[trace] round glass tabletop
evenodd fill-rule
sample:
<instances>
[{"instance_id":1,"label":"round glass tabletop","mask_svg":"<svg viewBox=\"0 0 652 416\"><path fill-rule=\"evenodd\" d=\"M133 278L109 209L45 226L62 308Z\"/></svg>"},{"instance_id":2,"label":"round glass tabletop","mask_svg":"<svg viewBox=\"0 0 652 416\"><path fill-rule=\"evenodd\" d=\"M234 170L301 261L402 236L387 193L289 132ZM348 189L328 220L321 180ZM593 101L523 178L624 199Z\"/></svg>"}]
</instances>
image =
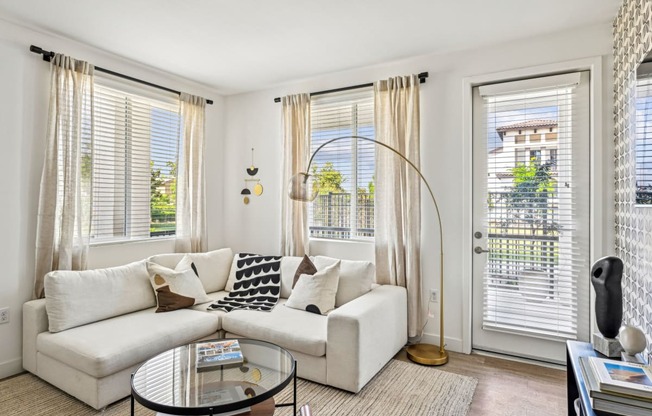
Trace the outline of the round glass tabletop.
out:
<instances>
[{"instance_id":1,"label":"round glass tabletop","mask_svg":"<svg viewBox=\"0 0 652 416\"><path fill-rule=\"evenodd\" d=\"M288 385L296 372L295 361L289 352L278 346L264 341L245 339L237 339L242 356L236 359L234 363L222 364L228 360L214 360L215 350L229 344L230 339L221 339L195 343L175 348L162 353L150 359L137 369L132 378L132 392L135 400L150 409L168 414L199 415L221 413L246 408L267 400Z\"/></svg>"}]
</instances>

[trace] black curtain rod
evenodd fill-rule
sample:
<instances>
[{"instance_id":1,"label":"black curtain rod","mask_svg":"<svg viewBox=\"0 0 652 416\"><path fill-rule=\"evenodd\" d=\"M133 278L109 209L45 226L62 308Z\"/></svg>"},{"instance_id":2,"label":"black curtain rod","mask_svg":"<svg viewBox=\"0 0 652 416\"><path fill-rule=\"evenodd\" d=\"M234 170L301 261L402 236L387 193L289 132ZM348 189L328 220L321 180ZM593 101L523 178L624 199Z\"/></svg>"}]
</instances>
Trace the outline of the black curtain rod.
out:
<instances>
[{"instance_id":1,"label":"black curtain rod","mask_svg":"<svg viewBox=\"0 0 652 416\"><path fill-rule=\"evenodd\" d=\"M368 87L372 87L374 83L367 83L363 84L333 89L314 92L310 93L311 98L313 96L321 95L329 93L334 93L339 92L356 89ZM421 83L425 83L428 76L428 72L423 72L418 74L418 77ZM279 97L274 98L274 102L277 103L281 102L281 98Z\"/></svg>"},{"instance_id":2,"label":"black curtain rod","mask_svg":"<svg viewBox=\"0 0 652 416\"><path fill-rule=\"evenodd\" d=\"M143 80L126 75L97 66L95 66L94 69L101 72L142 84L159 89L180 95L181 92L173 89L156 84ZM31 45L30 50L31 52L43 55L43 61L49 62L54 57L55 53L51 51L47 51L37 46ZM205 98L206 104L212 105L214 100L206 99Z\"/></svg>"}]
</instances>

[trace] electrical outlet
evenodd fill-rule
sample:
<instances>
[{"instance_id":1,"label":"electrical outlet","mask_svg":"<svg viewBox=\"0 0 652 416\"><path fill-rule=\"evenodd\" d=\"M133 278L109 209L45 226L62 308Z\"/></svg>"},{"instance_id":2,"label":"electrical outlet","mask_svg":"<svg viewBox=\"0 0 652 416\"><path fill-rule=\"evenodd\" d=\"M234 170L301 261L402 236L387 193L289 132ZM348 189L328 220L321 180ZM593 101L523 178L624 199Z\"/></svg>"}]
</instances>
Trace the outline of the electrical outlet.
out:
<instances>
[{"instance_id":1,"label":"electrical outlet","mask_svg":"<svg viewBox=\"0 0 652 416\"><path fill-rule=\"evenodd\" d=\"M0 324L7 323L9 323L10 319L10 311L9 307L5 307L0 309Z\"/></svg>"},{"instance_id":2,"label":"electrical outlet","mask_svg":"<svg viewBox=\"0 0 652 416\"><path fill-rule=\"evenodd\" d=\"M436 289L431 289L430 292L430 302L437 303L438 303L439 295L439 291Z\"/></svg>"}]
</instances>

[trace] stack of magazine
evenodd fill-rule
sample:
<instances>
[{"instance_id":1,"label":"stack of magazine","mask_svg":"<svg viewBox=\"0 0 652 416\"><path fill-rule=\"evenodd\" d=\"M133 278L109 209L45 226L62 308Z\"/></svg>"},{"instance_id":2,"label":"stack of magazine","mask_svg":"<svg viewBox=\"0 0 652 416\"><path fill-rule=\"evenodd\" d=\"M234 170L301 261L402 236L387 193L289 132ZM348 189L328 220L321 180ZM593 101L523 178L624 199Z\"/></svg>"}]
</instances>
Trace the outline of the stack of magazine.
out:
<instances>
[{"instance_id":1,"label":"stack of magazine","mask_svg":"<svg viewBox=\"0 0 652 416\"><path fill-rule=\"evenodd\" d=\"M205 369L210 369L219 366L243 362L243 357L238 340L226 340L224 341L213 341L196 344L196 367L198 371Z\"/></svg>"},{"instance_id":2,"label":"stack of magazine","mask_svg":"<svg viewBox=\"0 0 652 416\"><path fill-rule=\"evenodd\" d=\"M592 409L627 416L647 416L652 415L652 373L649 366L643 364L606 359L595 357L579 357L580 365L591 401Z\"/></svg>"}]
</instances>

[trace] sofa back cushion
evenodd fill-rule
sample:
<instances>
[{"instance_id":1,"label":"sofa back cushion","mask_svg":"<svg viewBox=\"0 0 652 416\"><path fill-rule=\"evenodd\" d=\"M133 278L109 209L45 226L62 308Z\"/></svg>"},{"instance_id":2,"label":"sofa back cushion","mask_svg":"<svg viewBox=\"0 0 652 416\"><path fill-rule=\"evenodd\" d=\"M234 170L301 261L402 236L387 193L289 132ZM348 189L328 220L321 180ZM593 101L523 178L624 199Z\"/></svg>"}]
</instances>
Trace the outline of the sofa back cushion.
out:
<instances>
[{"instance_id":1,"label":"sofa back cushion","mask_svg":"<svg viewBox=\"0 0 652 416\"><path fill-rule=\"evenodd\" d=\"M375 267L373 263L365 261L361 261L341 260L340 269L340 275L336 298L335 307L338 307L370 291L375 278ZM313 262L319 271L340 261L334 258L323 256L315 256Z\"/></svg>"},{"instance_id":2,"label":"sofa back cushion","mask_svg":"<svg viewBox=\"0 0 652 416\"><path fill-rule=\"evenodd\" d=\"M79 271L54 271L47 274L44 280L46 304L50 332L58 332L71 328L155 306L156 302L150 283L145 260L125 265L103 269L98 269Z\"/></svg>"},{"instance_id":3,"label":"sofa back cushion","mask_svg":"<svg viewBox=\"0 0 652 416\"><path fill-rule=\"evenodd\" d=\"M224 290L228 279L232 261L233 261L233 252L229 247L204 253L187 253L187 255L195 266L200 279L206 293L210 293ZM148 260L152 262L171 269L174 269L184 256L184 254L176 253L153 255Z\"/></svg>"},{"instance_id":4,"label":"sofa back cushion","mask_svg":"<svg viewBox=\"0 0 652 416\"><path fill-rule=\"evenodd\" d=\"M289 298L292 292L293 281L298 268L302 261L302 257L294 256L284 256L281 261L281 292L280 297L285 299Z\"/></svg>"}]
</instances>

